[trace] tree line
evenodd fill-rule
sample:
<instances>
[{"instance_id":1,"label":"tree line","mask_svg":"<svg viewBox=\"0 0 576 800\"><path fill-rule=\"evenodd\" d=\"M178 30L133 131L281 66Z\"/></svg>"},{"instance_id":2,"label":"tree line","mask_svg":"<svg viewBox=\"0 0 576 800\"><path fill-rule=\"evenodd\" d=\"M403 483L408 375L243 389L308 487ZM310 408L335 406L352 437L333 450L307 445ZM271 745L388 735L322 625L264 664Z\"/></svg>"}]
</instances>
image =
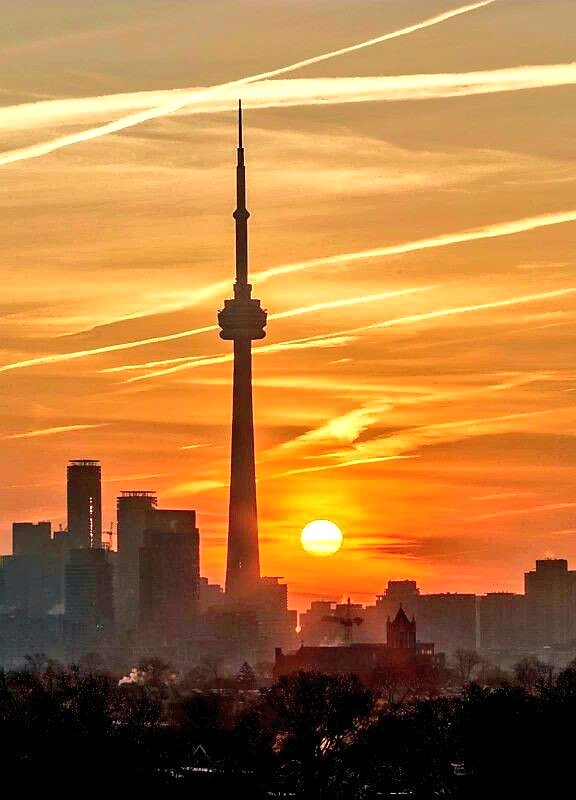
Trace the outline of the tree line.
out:
<instances>
[{"instance_id":1,"label":"tree line","mask_svg":"<svg viewBox=\"0 0 576 800\"><path fill-rule=\"evenodd\" d=\"M454 692L392 700L386 690L366 687L356 676L304 672L282 678L265 689L254 689L252 673L244 666L234 688L198 689L174 680L168 666L152 659L140 663L131 680L76 667L63 668L30 658L26 669L0 673L0 753L3 780L24 788L35 785L61 790L65 787L162 789L167 796L185 792L192 797L245 795L249 798L286 797L334 800L410 797L416 798L563 797L559 788L572 778L573 743L572 728L576 713L576 662L558 672L531 658L519 663L512 674L490 684L474 678Z\"/></svg>"}]
</instances>

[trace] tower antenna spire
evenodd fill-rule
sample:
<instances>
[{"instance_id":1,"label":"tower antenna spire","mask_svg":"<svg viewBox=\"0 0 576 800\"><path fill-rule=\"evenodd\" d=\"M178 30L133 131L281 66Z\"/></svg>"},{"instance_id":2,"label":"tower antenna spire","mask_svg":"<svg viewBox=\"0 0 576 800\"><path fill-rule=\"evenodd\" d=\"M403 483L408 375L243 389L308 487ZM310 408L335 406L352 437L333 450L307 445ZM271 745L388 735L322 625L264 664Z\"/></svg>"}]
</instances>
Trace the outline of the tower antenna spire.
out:
<instances>
[{"instance_id":1,"label":"tower antenna spire","mask_svg":"<svg viewBox=\"0 0 576 800\"><path fill-rule=\"evenodd\" d=\"M242 299L249 299L251 295L251 287L248 282L248 221L250 214L246 207L246 176L243 141L243 121L241 100L239 100L238 109L238 137L236 179L236 208L233 215L236 225L236 282L234 288L235 298Z\"/></svg>"},{"instance_id":2,"label":"tower antenna spire","mask_svg":"<svg viewBox=\"0 0 576 800\"><path fill-rule=\"evenodd\" d=\"M242 102L239 98L238 105L238 148L243 151L243 125L242 106Z\"/></svg>"}]
</instances>

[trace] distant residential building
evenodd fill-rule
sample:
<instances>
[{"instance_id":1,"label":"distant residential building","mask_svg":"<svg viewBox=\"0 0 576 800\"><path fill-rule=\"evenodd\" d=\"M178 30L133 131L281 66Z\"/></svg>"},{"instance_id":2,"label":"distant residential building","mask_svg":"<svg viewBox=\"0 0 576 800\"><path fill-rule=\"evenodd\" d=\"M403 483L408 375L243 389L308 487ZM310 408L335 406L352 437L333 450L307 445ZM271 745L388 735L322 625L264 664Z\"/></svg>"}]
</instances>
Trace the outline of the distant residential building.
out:
<instances>
[{"instance_id":1,"label":"distant residential building","mask_svg":"<svg viewBox=\"0 0 576 800\"><path fill-rule=\"evenodd\" d=\"M413 617L417 618L419 631L423 639L435 642L437 652L450 654L459 649L473 650L476 646L477 624L476 596L472 594L444 593L440 594L421 594L416 582L412 580L389 581L385 593L377 596L375 605L365 608L365 625L359 635L366 641L380 642L385 640L387 621L395 612L400 604L409 618Z\"/></svg>"},{"instance_id":2,"label":"distant residential building","mask_svg":"<svg viewBox=\"0 0 576 800\"><path fill-rule=\"evenodd\" d=\"M375 605L365 608L365 623L360 634L365 641L383 642L387 634L387 620L394 617L399 606L403 608L409 616L418 616L418 601L421 593L415 580L396 581L392 580L387 583L386 591L382 595L377 595Z\"/></svg>"},{"instance_id":3,"label":"distant residential building","mask_svg":"<svg viewBox=\"0 0 576 800\"><path fill-rule=\"evenodd\" d=\"M51 523L47 521L37 523L25 522L15 522L12 526L12 552L14 556L29 555L41 555L47 552L52 539Z\"/></svg>"},{"instance_id":4,"label":"distant residential building","mask_svg":"<svg viewBox=\"0 0 576 800\"><path fill-rule=\"evenodd\" d=\"M335 604L329 601L320 600L316 600L311 602L309 609L305 612L300 614L300 640L307 646L321 646L339 643L341 641L340 632L336 628L333 621Z\"/></svg>"},{"instance_id":5,"label":"distant residential building","mask_svg":"<svg viewBox=\"0 0 576 800\"><path fill-rule=\"evenodd\" d=\"M222 586L218 584L213 584L209 582L208 578L201 577L199 587L199 609L200 613L204 613L213 608L221 608L227 600Z\"/></svg>"},{"instance_id":6,"label":"distant residential building","mask_svg":"<svg viewBox=\"0 0 576 800\"><path fill-rule=\"evenodd\" d=\"M48 658L60 662L66 662L67 656L63 644L63 615L59 613L51 613L40 616L30 616L26 613L18 610L9 610L3 609L0 613L0 665L5 669L20 669L26 665L26 656L41 652Z\"/></svg>"},{"instance_id":7,"label":"distant residential building","mask_svg":"<svg viewBox=\"0 0 576 800\"><path fill-rule=\"evenodd\" d=\"M34 523L26 522L15 522L13 526L13 556L2 556L0 575L0 606L13 611L17 610L31 617L41 616L62 603L63 595L63 561L55 548L51 535L51 522Z\"/></svg>"},{"instance_id":8,"label":"distant residential building","mask_svg":"<svg viewBox=\"0 0 576 800\"><path fill-rule=\"evenodd\" d=\"M422 637L435 643L437 651L452 655L457 649L470 650L476 650L477 625L476 596L473 594L444 593L421 595L418 600L416 616Z\"/></svg>"},{"instance_id":9,"label":"distant residential building","mask_svg":"<svg viewBox=\"0 0 576 800\"><path fill-rule=\"evenodd\" d=\"M154 527L151 517L157 505L157 498L153 491L122 491L117 500L117 545L118 553L116 579L117 615L119 625L122 630L135 630L138 622L140 586L140 551L144 543L144 533L147 528Z\"/></svg>"},{"instance_id":10,"label":"distant residential building","mask_svg":"<svg viewBox=\"0 0 576 800\"><path fill-rule=\"evenodd\" d=\"M100 649L102 642L112 636L114 623L113 572L110 552L105 548L71 549L65 569L65 614L64 618L66 642L69 658L76 660L87 654Z\"/></svg>"},{"instance_id":11,"label":"distant residential building","mask_svg":"<svg viewBox=\"0 0 576 800\"><path fill-rule=\"evenodd\" d=\"M479 617L480 647L481 651L508 652L518 652L526 646L528 634L526 599L524 595L502 592L487 594L479 598Z\"/></svg>"},{"instance_id":12,"label":"distant residential building","mask_svg":"<svg viewBox=\"0 0 576 800\"><path fill-rule=\"evenodd\" d=\"M537 559L535 570L525 573L525 590L529 627L528 644L534 647L564 645L576 640L576 571L568 571L568 562L564 559Z\"/></svg>"},{"instance_id":13,"label":"distant residential building","mask_svg":"<svg viewBox=\"0 0 576 800\"><path fill-rule=\"evenodd\" d=\"M276 647L294 647L296 643L296 635L297 613L288 609L288 586L278 577L261 577L259 583L255 598L255 606L258 622L258 634L260 641L262 659L270 660L273 656Z\"/></svg>"},{"instance_id":14,"label":"distant residential building","mask_svg":"<svg viewBox=\"0 0 576 800\"><path fill-rule=\"evenodd\" d=\"M199 533L196 523L196 511L184 510L155 510L149 513L142 547L140 551L140 578L139 623L142 647L148 652L157 654L180 648L184 640L191 635L191 628L197 619L199 606L200 569L199 560Z\"/></svg>"}]
</instances>

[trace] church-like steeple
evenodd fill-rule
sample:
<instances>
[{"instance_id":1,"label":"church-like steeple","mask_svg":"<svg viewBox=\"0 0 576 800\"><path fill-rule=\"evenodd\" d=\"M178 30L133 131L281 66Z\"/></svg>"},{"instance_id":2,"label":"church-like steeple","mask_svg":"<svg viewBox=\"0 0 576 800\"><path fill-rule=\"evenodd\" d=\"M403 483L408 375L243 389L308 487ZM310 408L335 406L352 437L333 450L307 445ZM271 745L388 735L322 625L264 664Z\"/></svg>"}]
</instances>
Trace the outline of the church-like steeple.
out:
<instances>
[{"instance_id":1,"label":"church-like steeple","mask_svg":"<svg viewBox=\"0 0 576 800\"><path fill-rule=\"evenodd\" d=\"M413 616L410 621L401 605L393 621L388 618L387 623L387 646L394 649L412 650L416 649L416 622Z\"/></svg>"}]
</instances>

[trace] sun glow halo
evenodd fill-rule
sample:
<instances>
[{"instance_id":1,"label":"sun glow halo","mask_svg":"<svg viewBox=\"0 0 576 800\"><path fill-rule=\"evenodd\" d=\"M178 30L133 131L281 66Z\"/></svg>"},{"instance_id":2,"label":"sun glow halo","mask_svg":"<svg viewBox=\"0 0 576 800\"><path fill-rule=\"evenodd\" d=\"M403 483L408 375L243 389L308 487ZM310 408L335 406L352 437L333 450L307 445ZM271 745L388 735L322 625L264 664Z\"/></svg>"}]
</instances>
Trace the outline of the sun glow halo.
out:
<instances>
[{"instance_id":1,"label":"sun glow halo","mask_svg":"<svg viewBox=\"0 0 576 800\"><path fill-rule=\"evenodd\" d=\"M334 555L341 548L343 540L343 535L339 527L332 522L325 520L316 520L307 524L303 529L301 533L301 545L306 552L316 556L324 557Z\"/></svg>"}]
</instances>

